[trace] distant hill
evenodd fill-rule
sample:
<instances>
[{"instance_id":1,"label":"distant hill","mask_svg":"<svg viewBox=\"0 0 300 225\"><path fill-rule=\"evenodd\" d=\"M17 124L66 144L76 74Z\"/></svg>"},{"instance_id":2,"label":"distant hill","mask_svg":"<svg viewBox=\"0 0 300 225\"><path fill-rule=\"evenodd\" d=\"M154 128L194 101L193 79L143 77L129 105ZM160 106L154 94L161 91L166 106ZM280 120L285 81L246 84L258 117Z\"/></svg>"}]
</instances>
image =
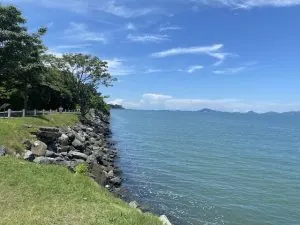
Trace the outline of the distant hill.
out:
<instances>
[{"instance_id":1,"label":"distant hill","mask_svg":"<svg viewBox=\"0 0 300 225\"><path fill-rule=\"evenodd\" d=\"M113 109L123 109L125 108L121 105L115 104L109 104L110 108Z\"/></svg>"}]
</instances>

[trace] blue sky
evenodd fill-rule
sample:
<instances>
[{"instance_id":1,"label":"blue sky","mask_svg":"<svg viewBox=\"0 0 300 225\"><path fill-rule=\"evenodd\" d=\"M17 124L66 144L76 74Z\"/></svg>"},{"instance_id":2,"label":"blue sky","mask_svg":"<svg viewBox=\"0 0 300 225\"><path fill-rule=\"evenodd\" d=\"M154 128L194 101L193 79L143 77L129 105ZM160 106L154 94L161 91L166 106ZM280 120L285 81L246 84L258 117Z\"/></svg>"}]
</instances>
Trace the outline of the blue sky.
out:
<instances>
[{"instance_id":1,"label":"blue sky","mask_svg":"<svg viewBox=\"0 0 300 225\"><path fill-rule=\"evenodd\" d=\"M50 29L44 39L51 53L59 55L65 52L81 52L96 55L109 62L111 74L118 77L118 81L113 88L98 87L102 93L110 96L109 102L119 103L129 108L148 109L198 110L205 107L227 111L246 111L253 110L259 112L300 110L300 0L154 0L150 1L142 0L39 0L3 0L4 4L12 3L20 7L28 20L29 29L33 31L43 24Z\"/></svg>"}]
</instances>

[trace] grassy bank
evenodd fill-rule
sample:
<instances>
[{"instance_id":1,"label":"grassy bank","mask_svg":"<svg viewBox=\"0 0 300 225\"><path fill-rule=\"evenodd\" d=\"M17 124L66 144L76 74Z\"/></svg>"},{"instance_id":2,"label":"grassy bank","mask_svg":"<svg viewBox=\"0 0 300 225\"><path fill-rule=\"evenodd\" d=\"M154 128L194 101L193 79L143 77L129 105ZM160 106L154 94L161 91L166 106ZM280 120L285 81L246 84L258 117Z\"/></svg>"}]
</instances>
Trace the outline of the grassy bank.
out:
<instances>
[{"instance_id":1,"label":"grassy bank","mask_svg":"<svg viewBox=\"0 0 300 225\"><path fill-rule=\"evenodd\" d=\"M50 115L37 117L13 118L7 119L0 118L0 145L4 145L8 148L10 152L14 151L19 152L23 151L24 149L21 143L26 139L35 139L31 136L30 132L34 131L37 127L42 126L58 126L62 127L66 126L73 125L78 121L78 116L75 114L54 114Z\"/></svg>"},{"instance_id":2,"label":"grassy bank","mask_svg":"<svg viewBox=\"0 0 300 225\"><path fill-rule=\"evenodd\" d=\"M52 225L56 224L63 225L162 225L156 217L140 214L137 210L129 208L123 201L115 198L103 188L99 187L94 181L85 176L72 174L67 169L57 166L43 166L23 161L8 157L2 157L0 161L0 225L13 225L17 224L28 225Z\"/></svg>"}]
</instances>

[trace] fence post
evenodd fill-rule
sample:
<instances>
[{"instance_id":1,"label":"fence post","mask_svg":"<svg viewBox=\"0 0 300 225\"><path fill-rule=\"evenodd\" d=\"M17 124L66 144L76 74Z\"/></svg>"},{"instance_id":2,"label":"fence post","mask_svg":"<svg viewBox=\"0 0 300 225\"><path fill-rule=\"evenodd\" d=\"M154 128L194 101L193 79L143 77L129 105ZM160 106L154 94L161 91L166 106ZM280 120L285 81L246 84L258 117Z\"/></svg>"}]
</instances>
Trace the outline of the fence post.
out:
<instances>
[{"instance_id":1,"label":"fence post","mask_svg":"<svg viewBox=\"0 0 300 225\"><path fill-rule=\"evenodd\" d=\"M8 118L12 117L11 116L11 109L8 109Z\"/></svg>"},{"instance_id":2,"label":"fence post","mask_svg":"<svg viewBox=\"0 0 300 225\"><path fill-rule=\"evenodd\" d=\"M53 113L52 112L52 110L50 108L49 114Z\"/></svg>"},{"instance_id":3,"label":"fence post","mask_svg":"<svg viewBox=\"0 0 300 225\"><path fill-rule=\"evenodd\" d=\"M23 109L22 112L22 117L25 117L25 109Z\"/></svg>"},{"instance_id":4,"label":"fence post","mask_svg":"<svg viewBox=\"0 0 300 225\"><path fill-rule=\"evenodd\" d=\"M34 110L34 116L38 115L37 114L37 110L35 108Z\"/></svg>"},{"instance_id":5,"label":"fence post","mask_svg":"<svg viewBox=\"0 0 300 225\"><path fill-rule=\"evenodd\" d=\"M42 113L42 115L45 115L45 110L43 108Z\"/></svg>"}]
</instances>

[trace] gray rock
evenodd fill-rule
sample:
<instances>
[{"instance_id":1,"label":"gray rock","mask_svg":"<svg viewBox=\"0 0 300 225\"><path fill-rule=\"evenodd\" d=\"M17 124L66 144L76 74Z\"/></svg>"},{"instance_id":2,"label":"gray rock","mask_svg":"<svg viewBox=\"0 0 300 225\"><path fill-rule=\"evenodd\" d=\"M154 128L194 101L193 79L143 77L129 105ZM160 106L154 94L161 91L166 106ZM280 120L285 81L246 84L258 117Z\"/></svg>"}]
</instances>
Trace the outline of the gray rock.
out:
<instances>
[{"instance_id":1,"label":"gray rock","mask_svg":"<svg viewBox=\"0 0 300 225\"><path fill-rule=\"evenodd\" d=\"M119 177L115 177L111 179L110 180L110 181L113 185L118 186L120 186L122 182L122 179Z\"/></svg>"},{"instance_id":2,"label":"gray rock","mask_svg":"<svg viewBox=\"0 0 300 225\"><path fill-rule=\"evenodd\" d=\"M63 134L59 137L58 142L63 146L67 146L69 143L69 137L65 134Z\"/></svg>"},{"instance_id":3,"label":"gray rock","mask_svg":"<svg viewBox=\"0 0 300 225\"><path fill-rule=\"evenodd\" d=\"M109 178L113 178L114 177L114 173L113 170L110 170L107 174L108 179Z\"/></svg>"},{"instance_id":4,"label":"gray rock","mask_svg":"<svg viewBox=\"0 0 300 225\"><path fill-rule=\"evenodd\" d=\"M53 164L55 160L52 158L45 157L41 156L42 157L38 157L34 159L34 162L38 164Z\"/></svg>"},{"instance_id":5,"label":"gray rock","mask_svg":"<svg viewBox=\"0 0 300 225\"><path fill-rule=\"evenodd\" d=\"M75 138L79 140L81 142L85 142L86 139L84 135L79 133L75 133Z\"/></svg>"},{"instance_id":6,"label":"gray rock","mask_svg":"<svg viewBox=\"0 0 300 225\"><path fill-rule=\"evenodd\" d=\"M67 132L67 135L69 139L71 142L74 141L75 137L75 134L73 132L69 132L68 134Z\"/></svg>"},{"instance_id":7,"label":"gray rock","mask_svg":"<svg viewBox=\"0 0 300 225\"><path fill-rule=\"evenodd\" d=\"M62 146L59 150L59 152L66 152L70 151L70 146Z\"/></svg>"},{"instance_id":8,"label":"gray rock","mask_svg":"<svg viewBox=\"0 0 300 225\"><path fill-rule=\"evenodd\" d=\"M59 129L55 127L40 127L39 129L40 131L55 132L59 132Z\"/></svg>"},{"instance_id":9,"label":"gray rock","mask_svg":"<svg viewBox=\"0 0 300 225\"><path fill-rule=\"evenodd\" d=\"M163 215L158 218L162 221L163 225L172 225L168 218L166 217L168 216Z\"/></svg>"},{"instance_id":10,"label":"gray rock","mask_svg":"<svg viewBox=\"0 0 300 225\"><path fill-rule=\"evenodd\" d=\"M6 148L4 146L0 146L0 157L3 156L5 156L7 152Z\"/></svg>"},{"instance_id":11,"label":"gray rock","mask_svg":"<svg viewBox=\"0 0 300 225\"><path fill-rule=\"evenodd\" d=\"M68 155L72 158L77 159L81 159L85 161L89 158L88 157L86 154L78 152L72 151L70 151Z\"/></svg>"},{"instance_id":12,"label":"gray rock","mask_svg":"<svg viewBox=\"0 0 300 225\"><path fill-rule=\"evenodd\" d=\"M32 151L27 151L29 150L25 151L25 153L23 159L29 161L33 161L35 157Z\"/></svg>"},{"instance_id":13,"label":"gray rock","mask_svg":"<svg viewBox=\"0 0 300 225\"><path fill-rule=\"evenodd\" d=\"M47 145L44 143L40 141L35 141L32 146L31 150L35 156L45 156L47 148Z\"/></svg>"},{"instance_id":14,"label":"gray rock","mask_svg":"<svg viewBox=\"0 0 300 225\"><path fill-rule=\"evenodd\" d=\"M58 154L52 151L50 151L46 150L46 154L45 155L46 157L55 158L59 156Z\"/></svg>"},{"instance_id":15,"label":"gray rock","mask_svg":"<svg viewBox=\"0 0 300 225\"><path fill-rule=\"evenodd\" d=\"M130 207L133 208L138 208L139 206L137 202L135 201L131 201L129 204Z\"/></svg>"},{"instance_id":16,"label":"gray rock","mask_svg":"<svg viewBox=\"0 0 300 225\"><path fill-rule=\"evenodd\" d=\"M72 142L72 147L73 145L76 149L80 150L83 150L84 146L84 145L80 140L76 139Z\"/></svg>"},{"instance_id":17,"label":"gray rock","mask_svg":"<svg viewBox=\"0 0 300 225\"><path fill-rule=\"evenodd\" d=\"M36 135L38 138L44 142L49 143L57 140L61 135L61 134L57 128L40 128L40 129L37 133Z\"/></svg>"}]
</instances>

